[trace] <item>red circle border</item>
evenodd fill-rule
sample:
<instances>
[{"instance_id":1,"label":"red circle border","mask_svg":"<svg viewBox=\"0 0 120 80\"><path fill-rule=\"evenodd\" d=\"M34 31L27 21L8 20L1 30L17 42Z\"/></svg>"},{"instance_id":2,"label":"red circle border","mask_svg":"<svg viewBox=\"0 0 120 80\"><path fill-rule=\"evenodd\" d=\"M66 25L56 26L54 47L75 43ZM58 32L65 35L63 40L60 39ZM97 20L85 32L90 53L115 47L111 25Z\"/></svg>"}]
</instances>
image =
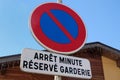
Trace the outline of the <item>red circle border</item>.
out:
<instances>
[{"instance_id":1,"label":"red circle border","mask_svg":"<svg viewBox=\"0 0 120 80\"><path fill-rule=\"evenodd\" d=\"M82 20L73 10L66 6L62 4L56 3L46 3L44 4L43 4L37 7L33 12L31 16L30 23L31 30L33 35L38 42L44 47L49 50L57 53L69 54L74 53L80 49L82 49L80 48L84 45L86 38L86 29ZM76 22L78 26L78 37L74 40L76 41L74 41L69 44L60 44L53 41L48 38L43 32L40 26L40 21L39 23L40 18L45 11L46 13L46 8L47 10L56 9L63 10L72 16Z\"/></svg>"}]
</instances>

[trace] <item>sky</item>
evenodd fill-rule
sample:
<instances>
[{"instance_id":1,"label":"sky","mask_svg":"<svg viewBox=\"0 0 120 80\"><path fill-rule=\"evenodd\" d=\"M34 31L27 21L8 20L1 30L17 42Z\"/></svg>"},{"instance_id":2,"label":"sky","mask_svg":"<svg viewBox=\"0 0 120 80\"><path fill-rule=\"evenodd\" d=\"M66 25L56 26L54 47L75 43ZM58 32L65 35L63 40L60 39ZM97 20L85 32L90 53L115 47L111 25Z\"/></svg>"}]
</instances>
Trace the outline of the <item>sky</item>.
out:
<instances>
[{"instance_id":1,"label":"sky","mask_svg":"<svg viewBox=\"0 0 120 80\"><path fill-rule=\"evenodd\" d=\"M29 24L30 16L32 12L38 5L49 2L57 2L57 0L0 0L0 57L3 56L13 55L16 54L20 54L24 48L29 48L41 50L45 49L33 38L33 37L31 33ZM107 45L117 49L120 50L120 35L119 37L120 31L120 0L61 0L63 1L62 5L63 4L69 7L75 11L82 19L84 23L87 30L87 38L85 43L98 42L100 42Z\"/></svg>"}]
</instances>

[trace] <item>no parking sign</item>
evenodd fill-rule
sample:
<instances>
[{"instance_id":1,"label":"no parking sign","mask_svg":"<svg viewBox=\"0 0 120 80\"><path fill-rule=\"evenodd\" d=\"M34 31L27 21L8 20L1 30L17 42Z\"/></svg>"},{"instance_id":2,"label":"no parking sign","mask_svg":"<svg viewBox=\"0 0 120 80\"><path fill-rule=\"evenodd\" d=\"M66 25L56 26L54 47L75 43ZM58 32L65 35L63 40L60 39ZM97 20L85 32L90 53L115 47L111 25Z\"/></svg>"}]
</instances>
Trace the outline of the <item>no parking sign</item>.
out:
<instances>
[{"instance_id":1,"label":"no parking sign","mask_svg":"<svg viewBox=\"0 0 120 80\"><path fill-rule=\"evenodd\" d=\"M64 5L57 3L47 3L43 4L34 9L34 10L31 16L30 23L32 33L35 38L42 46L51 51L58 53L69 54L74 53L80 49L84 44L86 39L86 30L83 22L79 16L71 9Z\"/></svg>"}]
</instances>

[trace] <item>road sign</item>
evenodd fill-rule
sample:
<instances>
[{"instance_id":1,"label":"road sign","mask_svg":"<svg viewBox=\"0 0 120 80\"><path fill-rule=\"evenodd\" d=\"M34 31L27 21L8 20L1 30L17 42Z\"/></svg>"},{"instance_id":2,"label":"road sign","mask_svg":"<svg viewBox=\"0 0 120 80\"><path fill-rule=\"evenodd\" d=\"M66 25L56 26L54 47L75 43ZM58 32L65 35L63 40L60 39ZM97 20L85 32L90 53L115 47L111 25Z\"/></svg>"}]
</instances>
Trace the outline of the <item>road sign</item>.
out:
<instances>
[{"instance_id":1,"label":"road sign","mask_svg":"<svg viewBox=\"0 0 120 80\"><path fill-rule=\"evenodd\" d=\"M30 23L32 33L36 40L44 47L49 50L54 52L66 54L75 53L77 51L84 45L86 37L86 30L84 25L81 19L73 10L66 6L58 3L46 3L37 7L33 12L31 16Z\"/></svg>"},{"instance_id":2,"label":"road sign","mask_svg":"<svg viewBox=\"0 0 120 80\"><path fill-rule=\"evenodd\" d=\"M21 59L20 66L21 70L25 71L26 72L42 74L55 75L64 76L73 77L87 79L91 79L92 76L91 71L90 64L89 60L82 58L74 57L70 56L66 56L58 54L57 54L50 52L41 51L30 49L26 49L28 48L24 49L21 55Z\"/></svg>"}]
</instances>

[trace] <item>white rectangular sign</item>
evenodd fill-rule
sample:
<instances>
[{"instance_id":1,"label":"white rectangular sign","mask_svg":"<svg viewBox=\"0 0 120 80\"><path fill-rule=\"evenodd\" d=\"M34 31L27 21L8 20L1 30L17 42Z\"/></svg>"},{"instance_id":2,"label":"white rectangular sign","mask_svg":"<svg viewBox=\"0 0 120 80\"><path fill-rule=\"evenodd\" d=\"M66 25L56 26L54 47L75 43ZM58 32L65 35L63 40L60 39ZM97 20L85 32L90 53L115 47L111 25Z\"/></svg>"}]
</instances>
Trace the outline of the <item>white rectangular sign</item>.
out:
<instances>
[{"instance_id":1,"label":"white rectangular sign","mask_svg":"<svg viewBox=\"0 0 120 80\"><path fill-rule=\"evenodd\" d=\"M42 51L30 49L26 48L27 49L24 49L21 55L21 59L20 66L21 70L26 71L24 72L37 73L52 75L58 75L63 76L74 77L78 78L91 79L92 75L91 73L91 69L89 60L82 58L75 57L62 55L53 53L51 52Z\"/></svg>"}]
</instances>

